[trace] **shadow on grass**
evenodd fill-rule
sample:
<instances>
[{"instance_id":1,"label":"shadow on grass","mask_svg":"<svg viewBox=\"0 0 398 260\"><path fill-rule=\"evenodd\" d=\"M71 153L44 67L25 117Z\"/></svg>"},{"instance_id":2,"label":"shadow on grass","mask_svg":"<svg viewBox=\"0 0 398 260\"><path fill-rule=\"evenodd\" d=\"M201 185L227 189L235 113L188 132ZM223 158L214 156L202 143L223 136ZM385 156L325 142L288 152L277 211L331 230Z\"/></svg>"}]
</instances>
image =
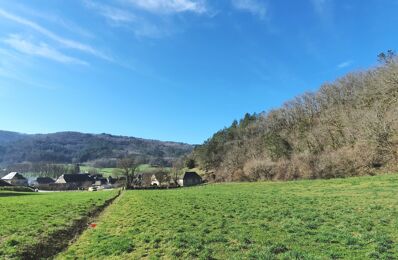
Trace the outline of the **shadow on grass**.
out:
<instances>
[{"instance_id":1,"label":"shadow on grass","mask_svg":"<svg viewBox=\"0 0 398 260\"><path fill-rule=\"evenodd\" d=\"M38 195L37 193L31 192L32 193L28 192L4 192L0 191L0 198L3 197L8 197L21 196L25 196Z\"/></svg>"}]
</instances>

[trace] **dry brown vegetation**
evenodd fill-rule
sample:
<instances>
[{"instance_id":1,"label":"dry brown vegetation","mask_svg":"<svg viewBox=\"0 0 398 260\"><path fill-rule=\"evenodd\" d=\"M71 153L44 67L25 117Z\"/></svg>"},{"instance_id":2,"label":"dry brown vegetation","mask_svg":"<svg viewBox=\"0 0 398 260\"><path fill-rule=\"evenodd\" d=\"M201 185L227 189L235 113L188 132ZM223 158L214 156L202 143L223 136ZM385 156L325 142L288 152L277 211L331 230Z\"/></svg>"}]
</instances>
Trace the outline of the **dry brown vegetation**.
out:
<instances>
[{"instance_id":1,"label":"dry brown vegetation","mask_svg":"<svg viewBox=\"0 0 398 260\"><path fill-rule=\"evenodd\" d=\"M284 104L281 108L262 114L247 115L239 122L235 121L231 126L220 131L202 145L196 148L192 155L199 167L214 174L213 178L217 181L248 181L272 179L285 180L301 178L332 178L372 174L378 171L398 171L398 58L391 52L378 56L381 62L378 67L369 70L349 74L331 83L324 84L316 93L306 93Z\"/></svg>"}]
</instances>

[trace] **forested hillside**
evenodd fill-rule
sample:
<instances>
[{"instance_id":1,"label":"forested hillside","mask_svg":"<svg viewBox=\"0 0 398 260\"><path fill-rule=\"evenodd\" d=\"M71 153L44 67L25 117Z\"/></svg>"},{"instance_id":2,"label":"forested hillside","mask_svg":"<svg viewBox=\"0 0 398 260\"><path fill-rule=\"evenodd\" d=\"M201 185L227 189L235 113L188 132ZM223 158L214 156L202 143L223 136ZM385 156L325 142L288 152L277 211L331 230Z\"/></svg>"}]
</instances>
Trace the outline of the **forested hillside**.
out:
<instances>
[{"instance_id":1,"label":"forested hillside","mask_svg":"<svg viewBox=\"0 0 398 260\"><path fill-rule=\"evenodd\" d=\"M280 108L264 113L251 115L247 114L243 119L220 131L202 145L196 148L192 155L199 167L207 171L209 178L218 181L251 180L275 179L282 180L302 178L327 178L351 176L374 173L378 171L398 171L398 60L393 52L379 54L380 65L369 70L349 74L331 83L325 83L316 93L306 93L286 103Z\"/></svg>"},{"instance_id":2,"label":"forested hillside","mask_svg":"<svg viewBox=\"0 0 398 260\"><path fill-rule=\"evenodd\" d=\"M5 166L23 162L42 163L78 163L91 162L99 167L115 167L117 158L133 155L141 156L149 163L164 165L170 165L173 160L192 151L193 147L187 144L143 139L131 137L115 136L104 134L97 135L93 134L86 134L75 132L63 132L51 134L45 134L29 135L3 131L0 131L0 165Z\"/></svg>"}]
</instances>

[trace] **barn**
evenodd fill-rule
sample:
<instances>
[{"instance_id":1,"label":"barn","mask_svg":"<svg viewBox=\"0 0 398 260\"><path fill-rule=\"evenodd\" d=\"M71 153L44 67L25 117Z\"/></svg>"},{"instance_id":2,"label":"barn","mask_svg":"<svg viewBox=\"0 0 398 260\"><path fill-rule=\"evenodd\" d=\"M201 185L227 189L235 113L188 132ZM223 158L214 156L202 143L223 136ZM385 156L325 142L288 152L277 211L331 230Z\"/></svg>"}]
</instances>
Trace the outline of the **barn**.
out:
<instances>
[{"instance_id":1,"label":"barn","mask_svg":"<svg viewBox=\"0 0 398 260\"><path fill-rule=\"evenodd\" d=\"M17 172L12 172L0 179L12 185L19 186L28 186L28 180L19 173Z\"/></svg>"},{"instance_id":2,"label":"barn","mask_svg":"<svg viewBox=\"0 0 398 260\"><path fill-rule=\"evenodd\" d=\"M202 177L195 172L185 172L184 174L179 177L178 181L177 181L179 186L192 186L201 184L203 182Z\"/></svg>"}]
</instances>

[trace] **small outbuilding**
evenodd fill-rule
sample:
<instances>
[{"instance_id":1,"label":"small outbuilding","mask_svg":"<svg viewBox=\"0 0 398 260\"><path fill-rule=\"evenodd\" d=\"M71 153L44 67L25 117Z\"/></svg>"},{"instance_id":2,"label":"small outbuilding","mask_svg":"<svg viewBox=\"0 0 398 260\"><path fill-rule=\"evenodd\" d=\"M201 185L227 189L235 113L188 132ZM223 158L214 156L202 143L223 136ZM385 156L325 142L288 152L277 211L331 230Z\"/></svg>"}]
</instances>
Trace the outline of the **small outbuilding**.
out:
<instances>
[{"instance_id":1,"label":"small outbuilding","mask_svg":"<svg viewBox=\"0 0 398 260\"><path fill-rule=\"evenodd\" d=\"M198 185L203 183L202 177L195 172L185 172L184 174L180 176L177 182L179 186L191 186Z\"/></svg>"},{"instance_id":2,"label":"small outbuilding","mask_svg":"<svg viewBox=\"0 0 398 260\"><path fill-rule=\"evenodd\" d=\"M0 179L12 185L17 186L28 186L28 180L19 173L17 172L12 172Z\"/></svg>"}]
</instances>

